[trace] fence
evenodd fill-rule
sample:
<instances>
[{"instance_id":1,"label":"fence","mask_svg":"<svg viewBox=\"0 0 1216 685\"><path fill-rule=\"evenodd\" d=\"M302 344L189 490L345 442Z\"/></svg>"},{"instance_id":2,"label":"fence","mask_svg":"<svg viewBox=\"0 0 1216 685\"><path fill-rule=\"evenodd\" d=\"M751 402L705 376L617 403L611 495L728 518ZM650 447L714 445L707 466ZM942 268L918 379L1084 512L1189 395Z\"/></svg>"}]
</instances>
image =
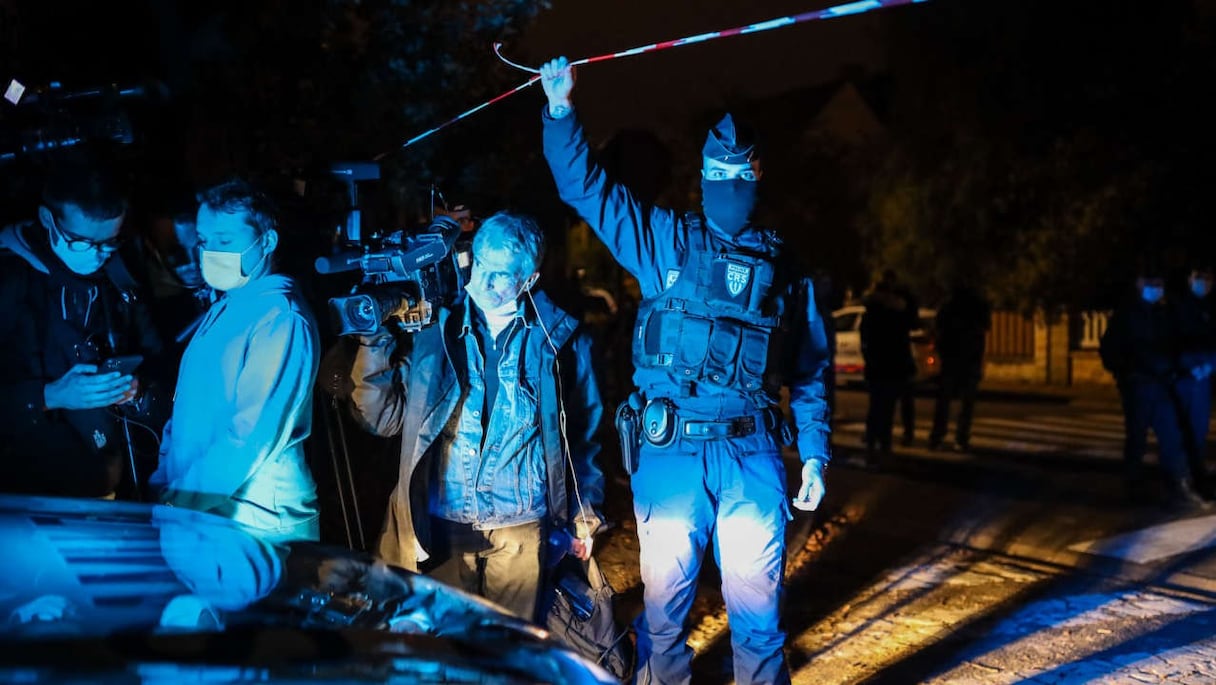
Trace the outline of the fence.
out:
<instances>
[{"instance_id":1,"label":"fence","mask_svg":"<svg viewBox=\"0 0 1216 685\"><path fill-rule=\"evenodd\" d=\"M1079 329L1077 333L1077 341L1078 349L1087 350L1095 350L1099 348L1101 338L1107 327L1110 312L1106 311L1090 310L1080 312L1079 321Z\"/></svg>"},{"instance_id":2,"label":"fence","mask_svg":"<svg viewBox=\"0 0 1216 685\"><path fill-rule=\"evenodd\" d=\"M989 361L1022 361L1033 360L1035 356L1035 325L1033 319L1016 312L1004 311L994 311L992 315L992 326L986 339L985 356Z\"/></svg>"}]
</instances>

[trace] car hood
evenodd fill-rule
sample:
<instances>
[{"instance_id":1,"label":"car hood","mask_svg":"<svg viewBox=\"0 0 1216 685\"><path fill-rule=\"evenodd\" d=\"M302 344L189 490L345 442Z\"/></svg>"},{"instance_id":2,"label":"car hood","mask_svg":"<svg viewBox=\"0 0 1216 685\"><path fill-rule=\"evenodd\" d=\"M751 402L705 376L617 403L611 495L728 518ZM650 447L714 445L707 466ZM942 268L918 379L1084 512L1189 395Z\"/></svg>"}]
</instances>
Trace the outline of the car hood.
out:
<instances>
[{"instance_id":1,"label":"car hood","mask_svg":"<svg viewBox=\"0 0 1216 685\"><path fill-rule=\"evenodd\" d=\"M10 551L0 582L0 682L176 682L202 679L219 682L340 682L616 682L608 674L553 639L546 631L509 615L487 601L349 550L308 543L273 545L253 537L231 521L198 512L147 504L0 495L0 547Z\"/></svg>"}]
</instances>

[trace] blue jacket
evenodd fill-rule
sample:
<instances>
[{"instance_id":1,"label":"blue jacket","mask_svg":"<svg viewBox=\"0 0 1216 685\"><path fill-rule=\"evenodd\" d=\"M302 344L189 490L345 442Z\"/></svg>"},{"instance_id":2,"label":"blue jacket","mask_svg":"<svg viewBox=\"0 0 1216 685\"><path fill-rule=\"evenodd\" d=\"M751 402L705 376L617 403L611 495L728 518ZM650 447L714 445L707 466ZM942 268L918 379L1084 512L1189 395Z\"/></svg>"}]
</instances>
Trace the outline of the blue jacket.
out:
<instances>
[{"instance_id":1,"label":"blue jacket","mask_svg":"<svg viewBox=\"0 0 1216 685\"><path fill-rule=\"evenodd\" d=\"M544 151L562 200L574 208L588 223L624 269L637 278L643 298L651 298L664 290L684 263L684 255L689 246L689 226L682 215L670 209L642 204L625 186L612 182L591 155L584 131L574 115L554 119L544 112ZM791 367L779 370L790 390L790 407L798 433L798 446L802 459L829 460L829 415L824 380L829 363L829 345L822 318L815 306L813 285L808 277L790 283L787 301L793 304L790 319L797 327L789 332L795 351ZM697 414L720 412L733 398L693 398L688 404ZM765 232L744 231L735 246L761 252L767 249ZM641 369L635 373L635 384L652 388L659 380ZM780 402L778 397L768 398L774 407Z\"/></svg>"},{"instance_id":2,"label":"blue jacket","mask_svg":"<svg viewBox=\"0 0 1216 685\"><path fill-rule=\"evenodd\" d=\"M411 348L398 358L393 337L382 334L359 346L352 369L352 410L357 421L366 429L380 436L402 436L398 483L390 496L389 509L378 547L380 557L414 571L429 554L428 491L431 471L438 459L437 451L453 444L441 438L450 421L466 418L459 414L470 389L465 353L466 304L464 299L450 308L440 308L436 323L410 336ZM538 429L544 460L545 512L522 513L532 496L516 481L506 477L487 483L493 501L509 503L492 511L478 526L491 528L544 517L554 526L565 526L572 517L575 494L563 446L560 409L565 408L567 440L578 491L585 508L598 509L603 499L603 475L594 461L600 447L592 440L602 415L602 404L592 368L589 337L577 329L577 321L557 307L541 292L523 309L521 358L516 361L520 382L514 391L531 393L539 410L528 428ZM500 412L498 406L491 421L518 421L521 417ZM487 433L512 436L520 432L491 425ZM500 457L485 450L478 463ZM508 380L505 375L499 379L505 390Z\"/></svg>"}]
</instances>

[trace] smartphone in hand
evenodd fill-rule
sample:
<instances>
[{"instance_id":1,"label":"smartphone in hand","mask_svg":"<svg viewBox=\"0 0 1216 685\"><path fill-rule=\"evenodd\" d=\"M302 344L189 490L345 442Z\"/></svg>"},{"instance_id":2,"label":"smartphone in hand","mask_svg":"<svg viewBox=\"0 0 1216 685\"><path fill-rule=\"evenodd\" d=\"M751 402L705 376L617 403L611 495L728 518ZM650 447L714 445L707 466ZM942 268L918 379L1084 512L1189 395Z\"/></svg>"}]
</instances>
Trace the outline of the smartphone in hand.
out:
<instances>
[{"instance_id":1,"label":"smartphone in hand","mask_svg":"<svg viewBox=\"0 0 1216 685\"><path fill-rule=\"evenodd\" d=\"M99 369L100 373L114 372L116 371L124 375L131 375L139 367L143 360L143 355L133 354L135 355L124 355L109 358L102 362Z\"/></svg>"}]
</instances>

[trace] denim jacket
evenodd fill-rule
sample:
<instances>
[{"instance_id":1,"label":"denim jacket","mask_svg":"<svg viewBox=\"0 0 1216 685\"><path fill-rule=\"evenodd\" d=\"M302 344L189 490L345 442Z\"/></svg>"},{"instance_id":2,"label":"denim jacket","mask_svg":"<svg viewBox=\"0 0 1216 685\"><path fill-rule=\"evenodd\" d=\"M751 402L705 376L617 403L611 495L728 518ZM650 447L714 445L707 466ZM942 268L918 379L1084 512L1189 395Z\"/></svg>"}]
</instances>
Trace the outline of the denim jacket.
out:
<instances>
[{"instance_id":1,"label":"denim jacket","mask_svg":"<svg viewBox=\"0 0 1216 685\"><path fill-rule=\"evenodd\" d=\"M398 356L394 338L382 334L359 346L352 369L352 411L359 424L379 436L402 436L398 483L390 497L389 508L377 553L389 562L414 570L428 556L430 510L468 504L467 512L475 513L477 527L500 527L544 518L553 526L566 526L577 513L558 413L564 405L570 456L583 507L597 511L603 500L603 475L594 460L600 448L593 440L603 409L592 367L589 337L577 328L577 320L557 308L543 293L536 293L532 302L525 305L501 360L499 398L482 440L479 396L485 391L476 366L472 368L466 344L470 344L465 300L439 311L437 323L407 338L412 347ZM443 502L429 503L431 473L448 460L458 460L472 481L442 484ZM512 469L531 463L535 479L544 478L542 483L529 481L529 473ZM528 450L539 450L539 460L529 458Z\"/></svg>"}]
</instances>

